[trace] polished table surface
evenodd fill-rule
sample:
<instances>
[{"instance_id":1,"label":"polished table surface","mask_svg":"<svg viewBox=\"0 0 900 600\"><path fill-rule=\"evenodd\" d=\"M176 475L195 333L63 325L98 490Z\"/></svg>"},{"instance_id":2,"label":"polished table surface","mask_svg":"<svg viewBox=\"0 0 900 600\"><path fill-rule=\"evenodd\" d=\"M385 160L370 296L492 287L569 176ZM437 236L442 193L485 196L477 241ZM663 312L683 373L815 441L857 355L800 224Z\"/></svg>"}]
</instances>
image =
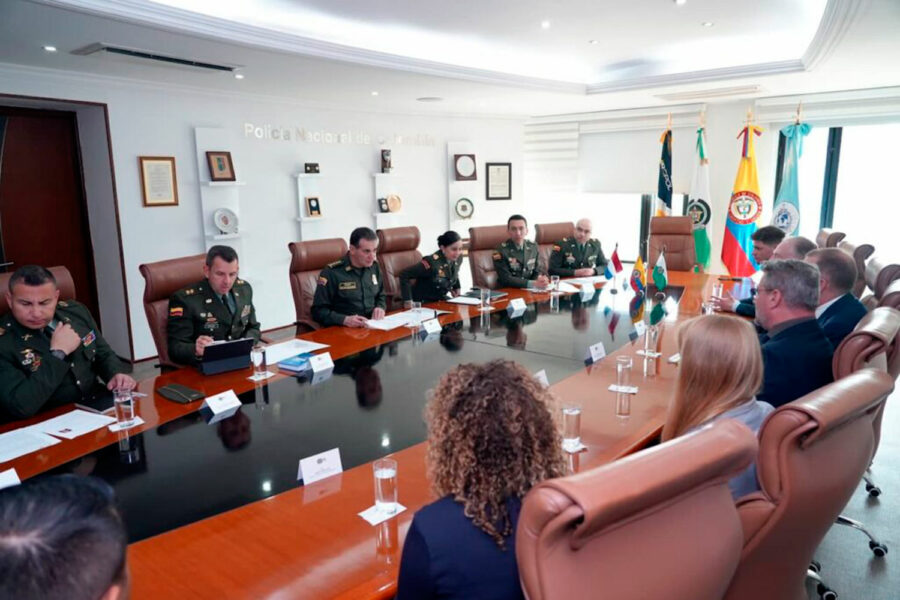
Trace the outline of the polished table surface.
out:
<instances>
[{"instance_id":1,"label":"polished table surface","mask_svg":"<svg viewBox=\"0 0 900 600\"><path fill-rule=\"evenodd\" d=\"M518 361L531 371L546 369L555 397L583 403L582 438L588 450L569 457L572 470L599 465L648 445L659 435L676 369L664 360L675 351L672 324L699 313L701 300L708 296L713 279L705 275L670 273L666 316L660 327L663 359L649 364L635 354L632 383L640 387L638 395L621 397L605 389L616 380L614 360L608 358L586 368L583 361L588 346L601 340L609 354L634 354L641 346L632 319L650 319L651 301L638 316L631 291L604 286L592 301L510 290L510 297L523 297L529 305L523 316L511 319L502 300L489 315L469 307L440 302L430 306L452 311L441 317L443 332L435 339L413 340L407 327L388 331L329 328L300 337L326 343L336 360L334 376L316 384L281 373L258 386L247 380L247 370L205 378L189 368L140 382L140 389L152 395L139 401L139 413L146 422L128 435L101 430L4 464L15 467L23 479L40 473L73 472L98 475L114 485L129 526L134 597L256 598L261 596L375 598L393 595L402 540L415 510L432 500L424 465L425 429L422 414L428 391L455 364L503 358ZM398 460L399 500L409 509L376 528L356 516L373 502L371 461L388 453ZM176 381L210 394L234 388L244 405L235 416L209 426L197 411L201 402L181 406L152 393L154 388ZM297 481L299 458L339 447L345 473L307 486Z\"/></svg>"}]
</instances>

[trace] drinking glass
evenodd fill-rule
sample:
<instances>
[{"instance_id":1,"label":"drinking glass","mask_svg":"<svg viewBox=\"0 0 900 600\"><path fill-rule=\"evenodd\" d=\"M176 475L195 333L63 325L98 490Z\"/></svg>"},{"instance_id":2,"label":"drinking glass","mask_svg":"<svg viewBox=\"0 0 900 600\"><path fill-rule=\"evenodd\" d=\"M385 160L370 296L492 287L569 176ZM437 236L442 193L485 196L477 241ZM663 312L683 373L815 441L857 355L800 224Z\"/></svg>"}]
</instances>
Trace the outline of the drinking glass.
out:
<instances>
[{"instance_id":1,"label":"drinking glass","mask_svg":"<svg viewBox=\"0 0 900 600\"><path fill-rule=\"evenodd\" d=\"M256 379L261 379L267 374L267 368L265 352L265 347L260 345L256 345L252 348L250 356L254 371L253 376Z\"/></svg>"},{"instance_id":2,"label":"drinking glass","mask_svg":"<svg viewBox=\"0 0 900 600\"><path fill-rule=\"evenodd\" d=\"M374 461L373 466L375 493L375 505L377 510L385 514L394 514L397 510L398 495L397 490L397 464L396 460L389 458L383 458Z\"/></svg>"},{"instance_id":3,"label":"drinking glass","mask_svg":"<svg viewBox=\"0 0 900 600\"><path fill-rule=\"evenodd\" d=\"M620 356L616 358L616 369L617 381L616 385L620 388L630 386L630 380L633 363L631 356Z\"/></svg>"},{"instance_id":4,"label":"drinking glass","mask_svg":"<svg viewBox=\"0 0 900 600\"><path fill-rule=\"evenodd\" d=\"M572 450L577 449L581 442L580 435L581 414L582 410L580 404L573 402L567 402L562 406L563 426L563 448Z\"/></svg>"},{"instance_id":5,"label":"drinking glass","mask_svg":"<svg viewBox=\"0 0 900 600\"><path fill-rule=\"evenodd\" d=\"M712 302L703 302L701 306L702 306L702 315L709 315L714 314L714 306Z\"/></svg>"},{"instance_id":6,"label":"drinking glass","mask_svg":"<svg viewBox=\"0 0 900 600\"><path fill-rule=\"evenodd\" d=\"M134 401L133 394L131 390L118 389L114 391L114 403L116 420L122 429L130 428L134 423L135 418L134 409Z\"/></svg>"},{"instance_id":7,"label":"drinking glass","mask_svg":"<svg viewBox=\"0 0 900 600\"><path fill-rule=\"evenodd\" d=\"M491 298L490 289L486 288L480 288L480 311L490 311Z\"/></svg>"},{"instance_id":8,"label":"drinking glass","mask_svg":"<svg viewBox=\"0 0 900 600\"><path fill-rule=\"evenodd\" d=\"M630 416L631 410L631 394L621 393L617 393L616 400L616 416L620 418L625 418Z\"/></svg>"},{"instance_id":9,"label":"drinking glass","mask_svg":"<svg viewBox=\"0 0 900 600\"><path fill-rule=\"evenodd\" d=\"M713 284L712 291L712 297L723 298L724 288L722 282L717 282Z\"/></svg>"},{"instance_id":10,"label":"drinking glass","mask_svg":"<svg viewBox=\"0 0 900 600\"><path fill-rule=\"evenodd\" d=\"M557 275L552 275L550 278L550 285L551 293L555 294L559 294L559 287L560 277Z\"/></svg>"}]
</instances>

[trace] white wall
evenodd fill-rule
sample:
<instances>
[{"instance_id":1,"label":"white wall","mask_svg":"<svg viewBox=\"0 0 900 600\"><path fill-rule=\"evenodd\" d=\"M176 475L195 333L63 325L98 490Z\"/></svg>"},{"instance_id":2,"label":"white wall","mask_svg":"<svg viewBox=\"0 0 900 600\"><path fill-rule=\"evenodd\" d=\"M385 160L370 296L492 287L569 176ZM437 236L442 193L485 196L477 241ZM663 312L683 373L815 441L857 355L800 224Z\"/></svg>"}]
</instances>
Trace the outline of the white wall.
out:
<instances>
[{"instance_id":1,"label":"white wall","mask_svg":"<svg viewBox=\"0 0 900 600\"><path fill-rule=\"evenodd\" d=\"M273 99L205 93L199 90L165 89L141 83L0 65L0 93L105 103L108 107L135 355L138 359L156 354L142 307L143 280L137 269L141 263L200 253L208 246L201 218L199 169L194 138L194 127L216 127L232 132L235 148L218 148L233 151L237 176L247 184L239 190L242 239L241 275L253 283L259 319L265 329L293 323L294 309L287 276L289 256L286 244L299 239L297 192L293 174L302 169L304 162L319 162L323 174L322 205L325 216L314 237L347 237L354 226L373 226L375 206L372 174L379 169L379 148L391 147L404 213L396 225L417 225L422 233L422 252L434 250L436 237L448 226L448 142L464 141L478 160L480 194L473 197L476 215L494 214L502 204L502 214L522 210L523 123L518 120L487 120L309 109L303 106ZM176 157L179 206L143 208L137 157L143 155ZM370 144L306 142L292 136L290 141L245 136L245 123L315 131L369 133ZM513 201L492 203L489 210L483 198L484 161L513 162ZM427 136L431 145L400 144L394 136Z\"/></svg>"}]
</instances>

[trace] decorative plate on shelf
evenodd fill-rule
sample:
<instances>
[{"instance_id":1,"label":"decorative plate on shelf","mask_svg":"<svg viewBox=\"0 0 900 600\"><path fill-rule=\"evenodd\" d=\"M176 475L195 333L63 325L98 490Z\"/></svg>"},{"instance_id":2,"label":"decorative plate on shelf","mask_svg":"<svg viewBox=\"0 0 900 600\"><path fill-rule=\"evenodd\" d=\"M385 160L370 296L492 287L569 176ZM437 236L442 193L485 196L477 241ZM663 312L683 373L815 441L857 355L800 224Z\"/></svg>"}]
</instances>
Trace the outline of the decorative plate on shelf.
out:
<instances>
[{"instance_id":1,"label":"decorative plate on shelf","mask_svg":"<svg viewBox=\"0 0 900 600\"><path fill-rule=\"evenodd\" d=\"M474 206L471 200L467 198L463 197L458 200L455 206L455 210L457 215L461 218L466 219L471 218L474 211Z\"/></svg>"},{"instance_id":2,"label":"decorative plate on shelf","mask_svg":"<svg viewBox=\"0 0 900 600\"><path fill-rule=\"evenodd\" d=\"M219 229L222 234L233 234L238 232L238 219L236 214L228 208L218 208L213 215L213 219L215 226Z\"/></svg>"},{"instance_id":3,"label":"decorative plate on shelf","mask_svg":"<svg viewBox=\"0 0 900 600\"><path fill-rule=\"evenodd\" d=\"M475 158L475 154L456 154L453 159L454 163L455 179L458 181L463 181L476 180L477 178Z\"/></svg>"},{"instance_id":4,"label":"decorative plate on shelf","mask_svg":"<svg viewBox=\"0 0 900 600\"><path fill-rule=\"evenodd\" d=\"M387 196L387 201L388 207L390 212L394 213L400 211L402 206L402 202L399 196L395 194L391 194Z\"/></svg>"}]
</instances>

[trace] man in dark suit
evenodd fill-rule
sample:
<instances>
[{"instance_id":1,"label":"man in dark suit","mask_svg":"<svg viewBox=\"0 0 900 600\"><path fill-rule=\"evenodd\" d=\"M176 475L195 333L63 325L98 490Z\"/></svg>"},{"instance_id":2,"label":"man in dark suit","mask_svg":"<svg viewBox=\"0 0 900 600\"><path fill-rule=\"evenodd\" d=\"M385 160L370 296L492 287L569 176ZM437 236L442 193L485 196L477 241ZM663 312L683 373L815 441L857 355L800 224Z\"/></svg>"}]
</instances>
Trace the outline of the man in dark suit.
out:
<instances>
[{"instance_id":1,"label":"man in dark suit","mask_svg":"<svg viewBox=\"0 0 900 600\"><path fill-rule=\"evenodd\" d=\"M857 278L857 268L854 260L849 254L837 248L825 248L812 251L806 256L806 261L817 266L820 273L819 291L820 289L819 305L815 312L817 320L835 349L848 334L852 331L867 312L865 307L851 292Z\"/></svg>"},{"instance_id":2,"label":"man in dark suit","mask_svg":"<svg viewBox=\"0 0 900 600\"><path fill-rule=\"evenodd\" d=\"M815 319L815 311L819 303L819 272L815 265L794 259L768 261L763 267L763 275L756 298L756 319L768 333L761 336L764 371L763 387L757 395L758 400L767 402L777 408L833 381L831 362L834 348Z\"/></svg>"},{"instance_id":3,"label":"man in dark suit","mask_svg":"<svg viewBox=\"0 0 900 600\"><path fill-rule=\"evenodd\" d=\"M751 235L752 245L751 256L757 264L762 265L771 258L775 250L785 237L785 232L774 226L764 226ZM752 317L756 315L754 300L755 289L750 297L739 300L731 297L727 298L712 298L712 302L717 310L725 312L733 312L743 316Z\"/></svg>"}]
</instances>

